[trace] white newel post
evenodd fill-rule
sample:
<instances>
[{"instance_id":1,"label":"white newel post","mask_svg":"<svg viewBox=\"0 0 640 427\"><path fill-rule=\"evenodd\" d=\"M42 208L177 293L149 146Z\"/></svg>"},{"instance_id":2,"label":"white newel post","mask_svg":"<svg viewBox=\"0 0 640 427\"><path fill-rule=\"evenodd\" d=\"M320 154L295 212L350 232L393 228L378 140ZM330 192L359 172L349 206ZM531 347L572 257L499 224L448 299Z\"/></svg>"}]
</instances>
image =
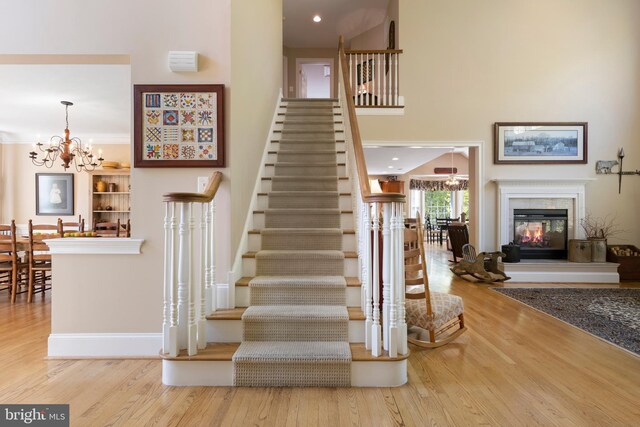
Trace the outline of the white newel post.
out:
<instances>
[{"instance_id":1,"label":"white newel post","mask_svg":"<svg viewBox=\"0 0 640 427\"><path fill-rule=\"evenodd\" d=\"M189 294L189 255L188 251L189 245L189 226L188 221L189 211L187 203L179 203L178 246L178 305L177 309L178 315L178 335L179 349L186 349L188 345L188 316Z\"/></svg>"},{"instance_id":2,"label":"white newel post","mask_svg":"<svg viewBox=\"0 0 640 427\"><path fill-rule=\"evenodd\" d=\"M379 261L379 233L380 229L379 210L379 203L373 203L373 209L371 225L373 244L372 261L369 266L371 273L369 276L369 286L373 291L372 319L373 319L371 338L372 355L377 357L382 354L382 334L380 320L380 309L379 270L380 266Z\"/></svg>"},{"instance_id":3,"label":"white newel post","mask_svg":"<svg viewBox=\"0 0 640 427\"><path fill-rule=\"evenodd\" d=\"M177 309L176 311L177 290L175 276L175 234L176 230L175 213L175 203L166 202L165 207L164 230L164 299L163 322L163 353L167 353L172 357L177 356L178 352L177 325Z\"/></svg>"},{"instance_id":4,"label":"white newel post","mask_svg":"<svg viewBox=\"0 0 640 427\"><path fill-rule=\"evenodd\" d=\"M384 324L388 324L388 333L386 336L388 340L387 349L391 357L397 357L398 334L397 327L397 306L396 302L398 291L397 271L398 267L397 262L397 248L398 232L397 203L388 203L391 211L390 227L390 236L389 252L384 254L384 257L389 259L389 287L388 322L386 319Z\"/></svg>"},{"instance_id":5,"label":"white newel post","mask_svg":"<svg viewBox=\"0 0 640 427\"><path fill-rule=\"evenodd\" d=\"M398 214L397 225L398 231L395 242L397 247L396 254L396 275L397 291L396 298L398 342L398 353L405 355L408 351L407 334L407 329L405 315L405 281L404 258L404 208L403 203L397 202L396 207Z\"/></svg>"},{"instance_id":6,"label":"white newel post","mask_svg":"<svg viewBox=\"0 0 640 427\"><path fill-rule=\"evenodd\" d=\"M188 354L193 355L197 354L197 335L196 310L196 305L195 303L198 297L198 287L194 278L195 266L194 244L193 233L195 226L195 222L193 212L193 204L189 202L187 211L188 215L188 263L187 267L188 271L188 281L189 289L188 296L189 300L188 323Z\"/></svg>"},{"instance_id":7,"label":"white newel post","mask_svg":"<svg viewBox=\"0 0 640 427\"><path fill-rule=\"evenodd\" d=\"M372 346L372 327L373 323L372 312L372 283L371 278L372 274L371 269L371 231L370 204L361 202L362 217L361 238L362 243L359 249L362 259L363 266L362 271L362 283L364 290L365 336L365 346L367 350L371 350Z\"/></svg>"}]
</instances>

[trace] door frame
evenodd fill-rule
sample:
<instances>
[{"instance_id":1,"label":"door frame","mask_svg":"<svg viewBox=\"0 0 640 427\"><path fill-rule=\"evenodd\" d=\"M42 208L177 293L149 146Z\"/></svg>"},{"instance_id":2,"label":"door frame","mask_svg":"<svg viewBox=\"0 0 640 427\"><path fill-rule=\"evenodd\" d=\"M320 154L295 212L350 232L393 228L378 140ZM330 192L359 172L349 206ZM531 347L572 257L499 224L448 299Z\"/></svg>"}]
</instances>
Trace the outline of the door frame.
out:
<instances>
[{"instance_id":1,"label":"door frame","mask_svg":"<svg viewBox=\"0 0 640 427\"><path fill-rule=\"evenodd\" d=\"M326 65L326 63L329 63L331 76L330 77L330 93L328 98L334 97L335 89L334 85L335 73L335 67L334 58L296 58L296 98L300 98L300 91L301 69L301 65L306 64L319 64Z\"/></svg>"}]
</instances>

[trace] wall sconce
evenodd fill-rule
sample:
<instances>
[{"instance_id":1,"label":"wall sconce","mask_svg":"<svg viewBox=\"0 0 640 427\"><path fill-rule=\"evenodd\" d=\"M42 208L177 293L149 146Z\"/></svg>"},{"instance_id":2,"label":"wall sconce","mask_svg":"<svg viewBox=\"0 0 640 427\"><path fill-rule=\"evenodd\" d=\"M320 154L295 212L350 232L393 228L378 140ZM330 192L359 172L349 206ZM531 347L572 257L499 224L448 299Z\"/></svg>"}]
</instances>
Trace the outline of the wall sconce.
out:
<instances>
[{"instance_id":1,"label":"wall sconce","mask_svg":"<svg viewBox=\"0 0 640 427\"><path fill-rule=\"evenodd\" d=\"M198 72L198 53L194 51L170 51L168 55L168 59L169 65L170 70L174 72Z\"/></svg>"},{"instance_id":2,"label":"wall sconce","mask_svg":"<svg viewBox=\"0 0 640 427\"><path fill-rule=\"evenodd\" d=\"M599 160L596 163L596 174L614 174L618 175L619 187L619 195L621 192L622 175L640 175L640 170L630 171L623 171L622 166L624 157L625 157L624 149L620 148L618 152L618 161L613 160L609 161L605 161ZM618 172L616 173L612 172L611 168L617 165L619 165Z\"/></svg>"}]
</instances>

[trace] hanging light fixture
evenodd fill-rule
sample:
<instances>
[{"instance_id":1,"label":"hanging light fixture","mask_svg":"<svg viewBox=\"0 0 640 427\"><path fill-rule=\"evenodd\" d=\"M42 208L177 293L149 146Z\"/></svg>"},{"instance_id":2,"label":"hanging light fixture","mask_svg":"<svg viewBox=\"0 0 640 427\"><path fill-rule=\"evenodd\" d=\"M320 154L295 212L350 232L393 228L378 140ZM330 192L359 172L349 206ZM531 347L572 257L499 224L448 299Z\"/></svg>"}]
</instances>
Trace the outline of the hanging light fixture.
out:
<instances>
[{"instance_id":1,"label":"hanging light fixture","mask_svg":"<svg viewBox=\"0 0 640 427\"><path fill-rule=\"evenodd\" d=\"M63 161L62 165L66 171L72 163L77 171L91 171L102 164L103 160L100 149L99 158L95 159L90 145L83 145L80 139L76 137L69 138L70 134L68 120L68 107L74 104L68 101L61 101L61 104L65 106L66 126L64 132L64 137L56 136L51 137L47 146L39 141L34 145L34 149L29 153L29 157L36 166L44 166L50 169L58 157ZM42 159L37 158L39 153L35 151L36 146L42 155Z\"/></svg>"},{"instance_id":2,"label":"hanging light fixture","mask_svg":"<svg viewBox=\"0 0 640 427\"><path fill-rule=\"evenodd\" d=\"M449 187L450 188L459 186L459 181L455 174L454 175L453 159L453 155L454 149L452 148L450 153L451 165L451 173L448 178L445 182L445 185Z\"/></svg>"}]
</instances>

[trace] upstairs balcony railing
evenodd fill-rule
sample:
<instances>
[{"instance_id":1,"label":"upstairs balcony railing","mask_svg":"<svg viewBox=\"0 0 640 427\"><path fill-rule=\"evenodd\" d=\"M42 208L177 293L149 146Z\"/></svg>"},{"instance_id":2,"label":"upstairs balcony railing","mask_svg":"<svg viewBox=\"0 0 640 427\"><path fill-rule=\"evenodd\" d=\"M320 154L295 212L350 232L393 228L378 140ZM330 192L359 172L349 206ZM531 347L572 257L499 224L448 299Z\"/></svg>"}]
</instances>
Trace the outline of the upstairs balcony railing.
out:
<instances>
[{"instance_id":1,"label":"upstairs balcony railing","mask_svg":"<svg viewBox=\"0 0 640 427\"><path fill-rule=\"evenodd\" d=\"M339 102L346 113L343 118L345 139L347 151L347 166L352 186L352 194L354 198L354 208L362 289L362 309L365 314L365 345L374 357L381 356L384 348L391 357L408 354L407 331L405 316L404 263L404 221L403 217L405 198L403 194L393 193L372 194L355 110L357 97L352 90L349 64L341 36L339 46L340 87L339 94ZM379 289L382 282L382 293Z\"/></svg>"},{"instance_id":2,"label":"upstairs balcony railing","mask_svg":"<svg viewBox=\"0 0 640 427\"><path fill-rule=\"evenodd\" d=\"M403 100L400 94L400 82L399 78L400 56L403 50L345 50L347 74L346 78L349 82L352 90L355 108L379 108L402 107Z\"/></svg>"}]
</instances>

